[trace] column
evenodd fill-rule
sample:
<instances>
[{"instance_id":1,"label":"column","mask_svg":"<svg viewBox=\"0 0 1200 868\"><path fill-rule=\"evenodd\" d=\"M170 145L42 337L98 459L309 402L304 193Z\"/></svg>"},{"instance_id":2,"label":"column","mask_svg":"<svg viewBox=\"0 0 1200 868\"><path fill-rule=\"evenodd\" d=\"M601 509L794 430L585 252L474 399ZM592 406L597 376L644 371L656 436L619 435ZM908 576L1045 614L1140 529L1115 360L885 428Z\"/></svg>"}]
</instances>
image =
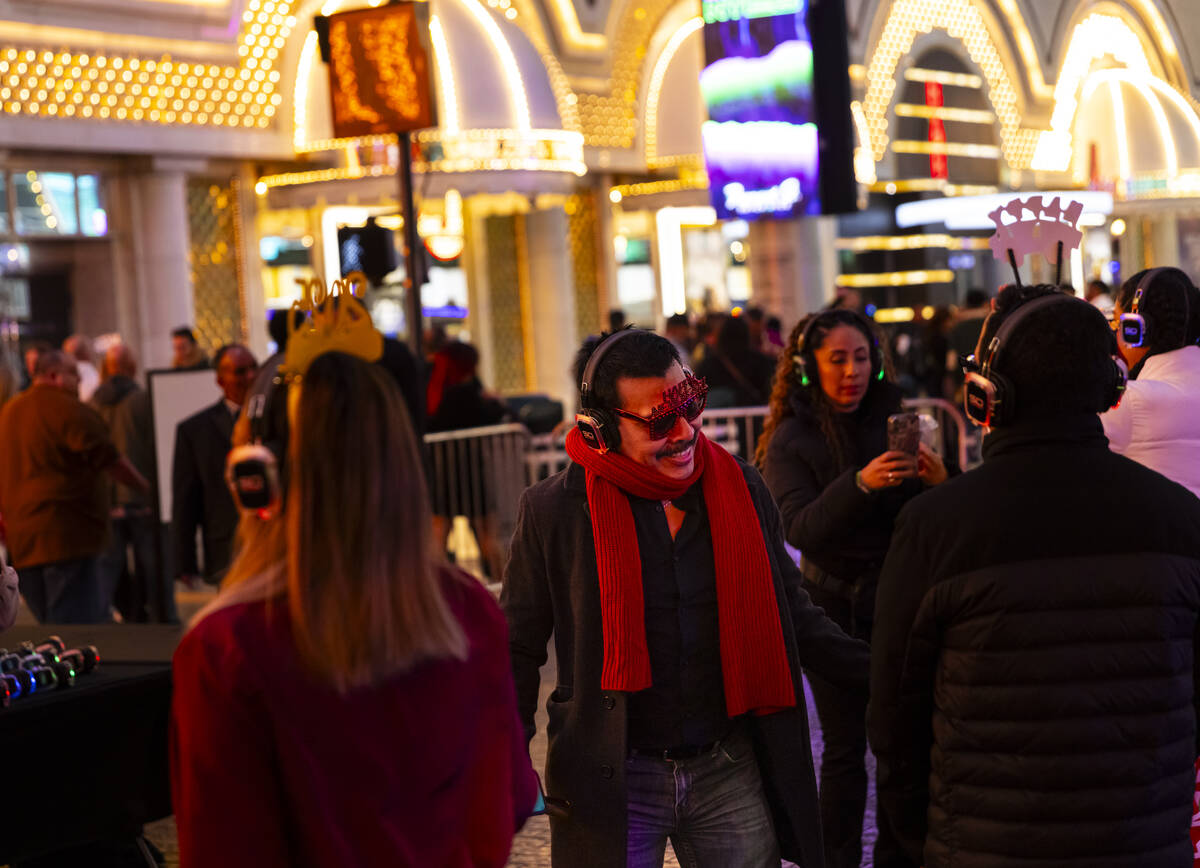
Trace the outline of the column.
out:
<instances>
[{"instance_id":1,"label":"column","mask_svg":"<svg viewBox=\"0 0 1200 868\"><path fill-rule=\"evenodd\" d=\"M534 389L564 402L565 407L574 407L576 391L571 370L578 345L576 337L575 296L569 250L567 215L561 207L532 211L525 215L526 226L525 239L528 267L528 287L522 285L521 290L529 293L532 333L532 340L527 340L525 345L534 347Z\"/></svg>"},{"instance_id":2,"label":"column","mask_svg":"<svg viewBox=\"0 0 1200 868\"><path fill-rule=\"evenodd\" d=\"M172 167L131 176L128 180L130 219L129 262L139 344L135 346L144 369L169 367L172 359L171 331L179 326L192 325L193 315L192 290L188 260L189 242L185 170Z\"/></svg>"},{"instance_id":3,"label":"column","mask_svg":"<svg viewBox=\"0 0 1200 868\"><path fill-rule=\"evenodd\" d=\"M749 244L749 266L751 270L752 302L766 311L780 316L786 333L804 315L823 306L833 297L838 269L835 246L836 232L836 217L807 217L790 220L759 220L750 223Z\"/></svg>"}]
</instances>

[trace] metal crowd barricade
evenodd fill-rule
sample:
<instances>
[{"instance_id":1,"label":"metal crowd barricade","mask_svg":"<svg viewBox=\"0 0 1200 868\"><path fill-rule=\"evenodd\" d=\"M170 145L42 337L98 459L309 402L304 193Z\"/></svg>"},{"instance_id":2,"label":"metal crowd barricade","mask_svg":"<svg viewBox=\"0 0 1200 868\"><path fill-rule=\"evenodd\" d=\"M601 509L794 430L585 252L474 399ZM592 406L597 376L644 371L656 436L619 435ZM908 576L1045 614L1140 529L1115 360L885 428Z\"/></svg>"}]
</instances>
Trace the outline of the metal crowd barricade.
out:
<instances>
[{"instance_id":1,"label":"metal crowd barricade","mask_svg":"<svg viewBox=\"0 0 1200 868\"><path fill-rule=\"evenodd\" d=\"M903 405L905 409L932 417L938 423L939 432L943 432L943 437L934 445L939 454L943 454L942 443L953 442L956 446L956 455L959 468L964 472L980 462L974 457L977 450L973 449L974 433L968 424L964 414L958 406L942 398L927 397L904 400Z\"/></svg>"},{"instance_id":2,"label":"metal crowd barricade","mask_svg":"<svg viewBox=\"0 0 1200 868\"><path fill-rule=\"evenodd\" d=\"M509 424L426 435L425 442L430 454L430 486L435 514L453 516L492 516L499 539L506 544L515 529L517 504L524 489L564 469L570 463L563 443L568 425L553 434L531 435L523 425ZM753 451L769 410L764 406L735 408L712 408L705 411L702 429L708 438L748 461L753 461ZM971 431L961 410L949 401L933 397L904 400L904 408L936 419L942 435L934 445L939 454L953 448L961 468L965 470L978 464Z\"/></svg>"},{"instance_id":3,"label":"metal crowd barricade","mask_svg":"<svg viewBox=\"0 0 1200 868\"><path fill-rule=\"evenodd\" d=\"M495 525L498 539L506 545L515 528L517 504L521 493L527 485L524 470L525 456L529 449L530 433L520 424L499 425L428 434L423 438L428 452L430 476L429 485L434 514L450 517L463 516L470 518L489 516Z\"/></svg>"}]
</instances>

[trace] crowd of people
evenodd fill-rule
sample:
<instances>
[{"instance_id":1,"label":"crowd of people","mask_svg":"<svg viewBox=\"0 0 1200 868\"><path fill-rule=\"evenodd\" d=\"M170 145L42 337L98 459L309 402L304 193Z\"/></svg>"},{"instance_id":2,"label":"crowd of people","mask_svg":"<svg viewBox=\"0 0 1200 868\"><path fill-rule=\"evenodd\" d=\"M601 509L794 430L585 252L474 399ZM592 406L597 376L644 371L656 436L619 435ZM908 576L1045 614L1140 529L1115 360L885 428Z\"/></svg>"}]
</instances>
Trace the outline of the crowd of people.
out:
<instances>
[{"instance_id":1,"label":"crowd of people","mask_svg":"<svg viewBox=\"0 0 1200 868\"><path fill-rule=\"evenodd\" d=\"M666 336L624 325L584 342L574 364L579 411L565 438L569 466L522 494L498 604L480 582L447 562L438 487L426 485L420 432L501 421L506 408L479 383L477 351L453 340L432 349L430 377L414 380L353 300L319 309L312 318L349 316L347 331L293 323L294 336L261 371L246 347L222 347L212 359L222 399L178 426L174 467L178 547L194 544L170 575L222 582L219 595L192 623L175 656L170 760L182 865L501 865L527 817L548 813L555 867L659 868L669 842L683 865L852 867L862 863L869 747L877 759L876 868L1008 866L1191 866L1200 693L1200 290L1177 268L1135 273L1104 302L1051 286L1010 286L938 325L946 358L970 330L960 385L968 415L985 426L981 467L950 469L905 416L889 342L867 316L842 303L804 317L786 337L760 313L669 321ZM0 411L0 500L22 595L39 620L88 620L113 604L163 612L169 587L119 593L113 563L134 564L153 492L136 427L147 411L131 352L118 343L104 353L90 407L80 400L80 350L41 349L32 362L33 384ZM737 458L702 433L709 404L769 406L761 434ZM528 751L542 697L548 718L544 777L535 774ZM817 781L805 696L812 695L825 743ZM10 569L0 579L0 627L12 606ZM554 654L553 691L543 696L544 667ZM194 358L181 334L177 359Z\"/></svg>"}]
</instances>

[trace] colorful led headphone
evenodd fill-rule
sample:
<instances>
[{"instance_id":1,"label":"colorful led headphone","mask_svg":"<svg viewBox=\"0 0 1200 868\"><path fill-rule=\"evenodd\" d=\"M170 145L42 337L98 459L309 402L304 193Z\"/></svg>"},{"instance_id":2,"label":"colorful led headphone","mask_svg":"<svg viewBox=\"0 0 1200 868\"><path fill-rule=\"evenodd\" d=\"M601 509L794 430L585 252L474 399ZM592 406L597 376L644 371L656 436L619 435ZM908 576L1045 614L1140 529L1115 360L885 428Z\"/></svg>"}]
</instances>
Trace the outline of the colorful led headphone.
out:
<instances>
[{"instance_id":1,"label":"colorful led headphone","mask_svg":"<svg viewBox=\"0 0 1200 868\"><path fill-rule=\"evenodd\" d=\"M1089 304L1080 299L1060 292L1053 292L1020 305L1002 324L986 348L984 359L978 370L965 371L964 408L967 415L976 425L989 428L999 426L1011 421L1016 401L1016 388L1010 379L995 369L1007 340L1022 322L1037 311L1057 303ZM1115 337L1110 331L1111 349L1112 381L1103 408L1097 408L1097 413L1118 406L1125 390L1127 379L1125 368L1116 358L1117 350Z\"/></svg>"},{"instance_id":2,"label":"colorful led headphone","mask_svg":"<svg viewBox=\"0 0 1200 868\"><path fill-rule=\"evenodd\" d=\"M247 400L246 413L250 426L251 442L231 449L226 462L226 481L240 510L255 513L260 519L267 520L278 514L283 498L283 485L280 471L287 447L288 429L286 400L287 385L278 368L267 382L265 389L252 394Z\"/></svg>"},{"instance_id":3,"label":"colorful led headphone","mask_svg":"<svg viewBox=\"0 0 1200 868\"><path fill-rule=\"evenodd\" d=\"M580 382L580 411L576 415L576 427L586 444L591 448L602 454L619 446L620 441L618 420L614 414L605 409L591 406L593 395L592 382L602 359L612 346L620 340L641 330L630 328L626 328L615 332L600 341L590 355Z\"/></svg>"},{"instance_id":4,"label":"colorful led headphone","mask_svg":"<svg viewBox=\"0 0 1200 868\"><path fill-rule=\"evenodd\" d=\"M1153 280L1160 274L1171 269L1163 267L1148 270L1139 283L1134 293L1130 312L1121 314L1119 321L1121 340L1127 347L1139 348L1144 345L1148 337L1148 326L1143 316L1139 311L1140 305ZM1183 295L1185 315L1184 320L1186 324L1190 316L1190 304L1186 287Z\"/></svg>"},{"instance_id":5,"label":"colorful led headphone","mask_svg":"<svg viewBox=\"0 0 1200 868\"><path fill-rule=\"evenodd\" d=\"M870 337L870 357L872 368L872 374L878 382L884 380L885 372L881 348L870 320L856 311L844 309L835 309L830 311L823 311L812 316L800 335L793 358L795 373L802 387L808 387L812 382L804 352L810 333L820 320L842 314L852 316ZM840 324L851 324L843 320Z\"/></svg>"}]
</instances>

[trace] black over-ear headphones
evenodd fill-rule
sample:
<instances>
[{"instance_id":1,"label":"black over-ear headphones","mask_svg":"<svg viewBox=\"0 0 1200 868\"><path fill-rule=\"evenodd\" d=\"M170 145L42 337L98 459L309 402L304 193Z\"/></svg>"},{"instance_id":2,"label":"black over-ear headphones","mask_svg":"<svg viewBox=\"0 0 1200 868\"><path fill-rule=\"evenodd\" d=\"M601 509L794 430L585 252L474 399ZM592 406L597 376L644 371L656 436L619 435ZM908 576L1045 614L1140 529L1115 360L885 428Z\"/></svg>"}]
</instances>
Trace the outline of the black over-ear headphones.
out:
<instances>
[{"instance_id":1,"label":"black over-ear headphones","mask_svg":"<svg viewBox=\"0 0 1200 868\"><path fill-rule=\"evenodd\" d=\"M1004 374L996 370L1005 343L1021 322L1037 311L1056 303L1088 303L1062 292L1054 292L1020 305L1002 324L984 352L985 356L978 371L968 371L965 378L964 403L966 414L975 424L985 427L996 427L1011 421L1016 401L1016 387ZM1126 387L1127 377L1125 368L1117 359L1116 337L1110 332L1110 358L1112 379L1104 400L1106 406L1095 409L1097 413L1119 405Z\"/></svg>"},{"instance_id":2,"label":"black over-ear headphones","mask_svg":"<svg viewBox=\"0 0 1200 868\"><path fill-rule=\"evenodd\" d=\"M1148 326L1139 309L1145 295L1154 279L1160 274L1170 269L1164 266L1148 270L1139 283L1133 296L1130 312L1121 314L1119 322L1120 332L1122 341L1127 347L1136 348L1142 347L1148 338ZM1190 301L1188 297L1188 289L1184 287L1183 295L1184 307L1184 322L1187 323L1190 317Z\"/></svg>"},{"instance_id":3,"label":"black over-ear headphones","mask_svg":"<svg viewBox=\"0 0 1200 868\"><path fill-rule=\"evenodd\" d=\"M283 498L283 475L281 471L287 447L288 434L287 407L287 384L278 369L267 382L266 389L254 393L247 399L246 414L250 425L251 443L233 448L226 461L226 479L235 501L241 510L255 513L260 518L266 520L278 514Z\"/></svg>"},{"instance_id":4,"label":"black over-ear headphones","mask_svg":"<svg viewBox=\"0 0 1200 868\"><path fill-rule=\"evenodd\" d=\"M804 353L811 332L820 320L832 318L834 314L841 313L850 314L863 328L869 337L870 347L871 373L874 378L881 381L885 378L882 350L871 322L867 317L857 311L845 309L836 309L832 311L824 311L812 316L799 337L795 353L793 357L794 369L802 387L808 387L813 381L813 377L808 368Z\"/></svg>"},{"instance_id":5,"label":"black over-ear headphones","mask_svg":"<svg viewBox=\"0 0 1200 868\"><path fill-rule=\"evenodd\" d=\"M641 330L632 328L625 328L611 334L599 342L590 355L580 382L580 412L576 414L576 427L587 445L602 454L619 446L620 440L618 420L615 415L606 409L592 406L593 397L593 379L604 356L614 344L623 338Z\"/></svg>"}]
</instances>

